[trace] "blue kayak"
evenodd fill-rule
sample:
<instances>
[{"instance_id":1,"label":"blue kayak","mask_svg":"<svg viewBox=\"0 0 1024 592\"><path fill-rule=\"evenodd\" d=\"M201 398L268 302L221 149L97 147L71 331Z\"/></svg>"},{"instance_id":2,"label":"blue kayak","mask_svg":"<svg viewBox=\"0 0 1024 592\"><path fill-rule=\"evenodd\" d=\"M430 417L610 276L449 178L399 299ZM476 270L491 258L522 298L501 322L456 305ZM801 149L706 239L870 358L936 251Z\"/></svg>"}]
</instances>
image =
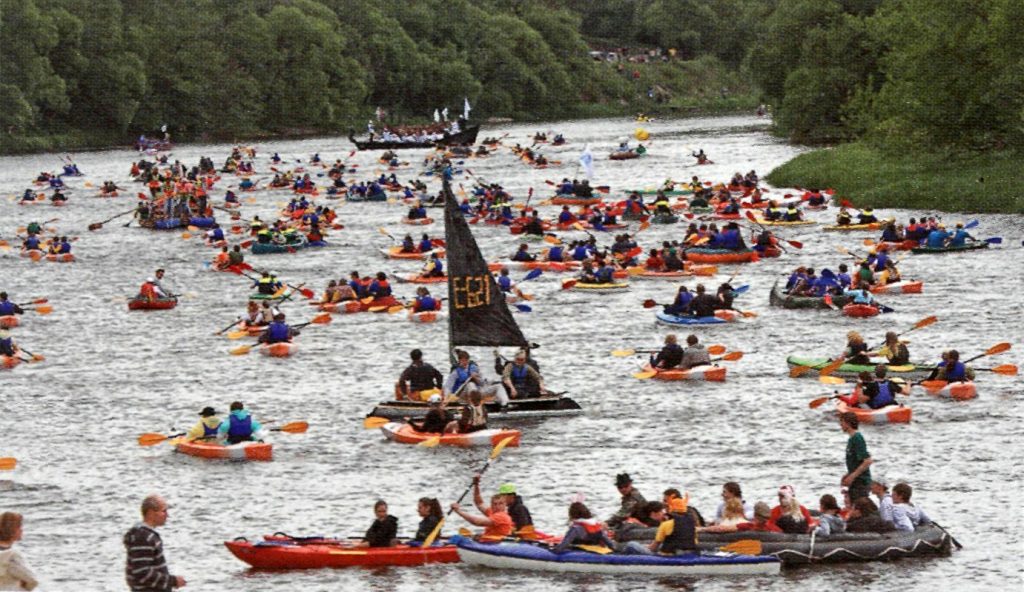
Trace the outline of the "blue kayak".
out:
<instances>
[{"instance_id":1,"label":"blue kayak","mask_svg":"<svg viewBox=\"0 0 1024 592\"><path fill-rule=\"evenodd\" d=\"M670 325L684 325L707 324L715 324L726 323L727 321L714 316L699 317L689 316L678 316L669 314L662 311L656 313L656 320L660 323Z\"/></svg>"},{"instance_id":2,"label":"blue kayak","mask_svg":"<svg viewBox=\"0 0 1024 592\"><path fill-rule=\"evenodd\" d=\"M504 569L615 574L694 575L752 575L775 574L780 572L781 562L775 556L753 555L740 555L722 552L705 552L674 555L630 555L614 553L603 554L580 550L573 550L558 554L553 553L546 545L522 543L481 543L462 536L450 538L450 543L456 544L461 562L473 565Z\"/></svg>"}]
</instances>

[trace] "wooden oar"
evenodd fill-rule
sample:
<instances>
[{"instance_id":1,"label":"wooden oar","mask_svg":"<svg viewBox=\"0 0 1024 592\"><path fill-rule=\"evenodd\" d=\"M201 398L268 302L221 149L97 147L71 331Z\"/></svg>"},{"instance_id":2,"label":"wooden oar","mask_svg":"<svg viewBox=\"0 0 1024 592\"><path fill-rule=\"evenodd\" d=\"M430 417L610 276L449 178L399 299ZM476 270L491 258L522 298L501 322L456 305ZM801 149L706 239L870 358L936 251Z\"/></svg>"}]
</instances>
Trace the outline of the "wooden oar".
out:
<instances>
[{"instance_id":1,"label":"wooden oar","mask_svg":"<svg viewBox=\"0 0 1024 592\"><path fill-rule=\"evenodd\" d=\"M490 466L492 461L496 459L508 444L516 438L513 436L509 436L498 443L492 450L487 461L481 470L477 474L482 476ZM447 517L453 510L449 509L444 518L442 518L434 529L423 542L422 548L429 548L437 538ZM458 499L455 503L461 503L462 501L472 488L473 484L471 483Z\"/></svg>"},{"instance_id":2,"label":"wooden oar","mask_svg":"<svg viewBox=\"0 0 1024 592\"><path fill-rule=\"evenodd\" d=\"M17 459L13 457L0 457L0 470L12 470L16 468L17 463Z\"/></svg>"},{"instance_id":3,"label":"wooden oar","mask_svg":"<svg viewBox=\"0 0 1024 592\"><path fill-rule=\"evenodd\" d=\"M116 215L103 221L89 224L88 230L93 231L97 230L103 227L104 224L114 220L125 215L133 213L135 210L134 208L127 211Z\"/></svg>"}]
</instances>

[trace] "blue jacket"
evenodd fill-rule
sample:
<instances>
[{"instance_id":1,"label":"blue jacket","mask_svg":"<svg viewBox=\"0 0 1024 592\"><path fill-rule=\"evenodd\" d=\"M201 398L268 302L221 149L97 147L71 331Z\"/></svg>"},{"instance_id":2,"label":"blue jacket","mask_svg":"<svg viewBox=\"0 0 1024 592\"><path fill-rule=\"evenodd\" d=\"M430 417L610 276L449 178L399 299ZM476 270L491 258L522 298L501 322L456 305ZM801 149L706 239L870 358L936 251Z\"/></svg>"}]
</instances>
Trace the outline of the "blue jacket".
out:
<instances>
[{"instance_id":1,"label":"blue jacket","mask_svg":"<svg viewBox=\"0 0 1024 592\"><path fill-rule=\"evenodd\" d=\"M932 248L940 248L945 246L945 241L951 235L946 231L941 229L937 229L930 232L927 237L926 246Z\"/></svg>"},{"instance_id":2,"label":"blue jacket","mask_svg":"<svg viewBox=\"0 0 1024 592\"><path fill-rule=\"evenodd\" d=\"M218 429L218 436L227 436L234 423L237 432L241 424L246 424L250 431L249 436L262 430L263 426L259 422L252 418L248 410L243 409L232 411L226 420L222 421Z\"/></svg>"},{"instance_id":3,"label":"blue jacket","mask_svg":"<svg viewBox=\"0 0 1024 592\"><path fill-rule=\"evenodd\" d=\"M961 228L956 230L950 242L950 246L965 246L967 238L973 238L967 231Z\"/></svg>"},{"instance_id":4,"label":"blue jacket","mask_svg":"<svg viewBox=\"0 0 1024 592\"><path fill-rule=\"evenodd\" d=\"M276 343L289 341L291 334L290 328L286 323L274 321L268 326L267 333L267 343Z\"/></svg>"}]
</instances>

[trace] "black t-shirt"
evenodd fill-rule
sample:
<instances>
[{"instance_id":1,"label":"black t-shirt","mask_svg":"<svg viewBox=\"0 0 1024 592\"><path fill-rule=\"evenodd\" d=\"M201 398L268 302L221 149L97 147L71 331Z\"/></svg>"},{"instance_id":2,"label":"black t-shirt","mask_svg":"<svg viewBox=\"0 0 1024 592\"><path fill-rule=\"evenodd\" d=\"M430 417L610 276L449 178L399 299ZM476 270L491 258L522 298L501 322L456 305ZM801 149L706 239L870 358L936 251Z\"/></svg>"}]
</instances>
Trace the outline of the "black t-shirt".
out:
<instances>
[{"instance_id":1,"label":"black t-shirt","mask_svg":"<svg viewBox=\"0 0 1024 592\"><path fill-rule=\"evenodd\" d=\"M387 547L391 545L392 540L396 538L398 522L397 518L389 514L384 520L375 520L371 526L367 531L364 538L369 543L370 547Z\"/></svg>"},{"instance_id":2,"label":"black t-shirt","mask_svg":"<svg viewBox=\"0 0 1024 592\"><path fill-rule=\"evenodd\" d=\"M442 388L443 384L443 378L439 371L429 364L421 363L418 365L414 363L407 367L400 378L400 382L404 383L408 380L411 389L415 391L428 390L434 388Z\"/></svg>"}]
</instances>

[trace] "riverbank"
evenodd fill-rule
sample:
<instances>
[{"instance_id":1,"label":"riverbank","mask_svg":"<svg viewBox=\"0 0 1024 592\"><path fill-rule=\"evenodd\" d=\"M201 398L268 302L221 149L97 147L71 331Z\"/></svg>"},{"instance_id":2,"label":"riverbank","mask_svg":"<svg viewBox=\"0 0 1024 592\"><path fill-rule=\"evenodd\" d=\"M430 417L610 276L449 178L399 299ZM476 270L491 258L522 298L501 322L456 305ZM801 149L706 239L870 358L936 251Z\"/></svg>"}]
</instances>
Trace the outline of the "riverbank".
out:
<instances>
[{"instance_id":1,"label":"riverbank","mask_svg":"<svg viewBox=\"0 0 1024 592\"><path fill-rule=\"evenodd\" d=\"M1024 196L1018 182L1022 154L1012 151L991 152L975 155L951 157L946 155L914 152L891 154L858 142L801 154L770 172L766 179L772 184L781 187L830 187L857 206L900 208L954 212L1007 213L1024 214Z\"/></svg>"}]
</instances>

